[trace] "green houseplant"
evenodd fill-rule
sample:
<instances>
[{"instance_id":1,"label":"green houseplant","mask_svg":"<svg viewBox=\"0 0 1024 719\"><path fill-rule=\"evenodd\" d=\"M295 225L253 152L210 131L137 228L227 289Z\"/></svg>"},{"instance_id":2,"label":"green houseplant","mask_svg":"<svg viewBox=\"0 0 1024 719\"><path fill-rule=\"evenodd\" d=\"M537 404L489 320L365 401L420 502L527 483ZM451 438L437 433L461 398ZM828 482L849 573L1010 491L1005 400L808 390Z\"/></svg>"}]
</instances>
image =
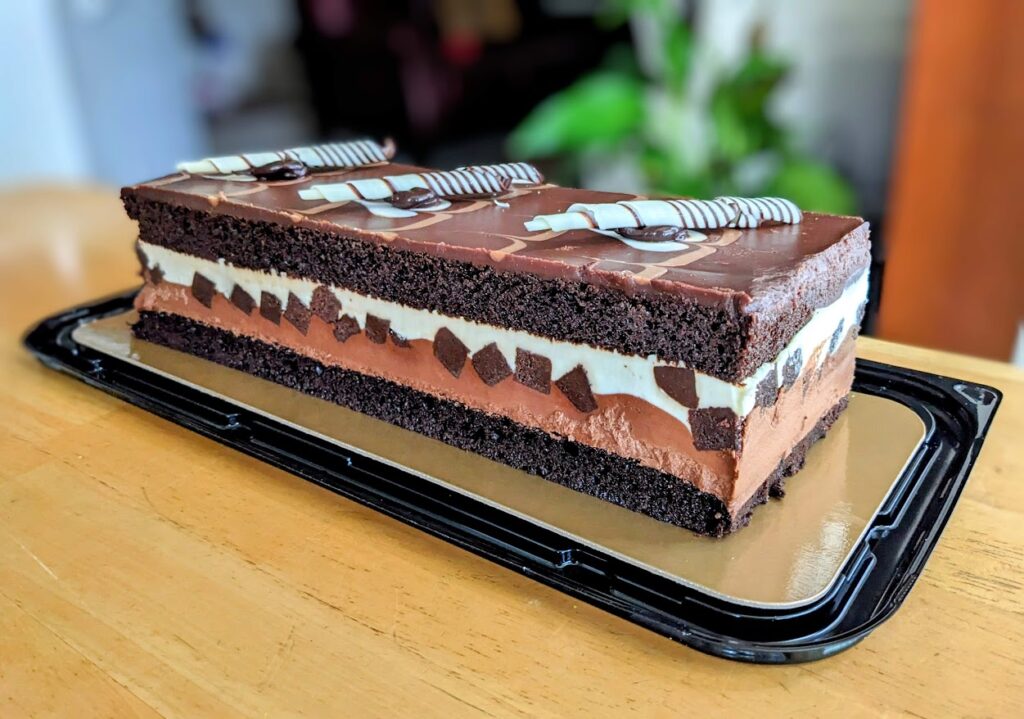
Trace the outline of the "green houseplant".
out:
<instances>
[{"instance_id":1,"label":"green houseplant","mask_svg":"<svg viewBox=\"0 0 1024 719\"><path fill-rule=\"evenodd\" d=\"M633 21L633 45L612 47L602 66L539 104L509 136L509 154L518 159L555 158L558 179L578 182L588 167L627 167L639 189L650 193L707 197L723 194L787 196L804 209L849 214L855 210L855 197L848 183L831 168L799 150L788 130L773 119L769 102L789 71L788 63L764 50L758 33L753 33L745 59L734 69L714 79L703 92L693 92L694 40L690 28L674 4L665 0L617 0L597 20L607 26ZM637 20L649 31L637 39Z\"/></svg>"}]
</instances>

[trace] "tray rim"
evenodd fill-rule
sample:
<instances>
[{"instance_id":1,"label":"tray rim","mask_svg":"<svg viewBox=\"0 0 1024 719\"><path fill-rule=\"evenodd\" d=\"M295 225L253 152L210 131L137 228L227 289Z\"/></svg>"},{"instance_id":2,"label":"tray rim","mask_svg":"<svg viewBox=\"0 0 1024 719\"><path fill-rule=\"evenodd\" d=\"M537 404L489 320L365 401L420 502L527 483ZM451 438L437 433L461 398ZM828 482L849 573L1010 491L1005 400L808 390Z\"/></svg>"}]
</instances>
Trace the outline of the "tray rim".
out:
<instances>
[{"instance_id":1,"label":"tray rim","mask_svg":"<svg viewBox=\"0 0 1024 719\"><path fill-rule=\"evenodd\" d=\"M242 425L237 416L256 412L222 398L220 402L236 408L227 422L180 414L164 402L117 384L106 375L159 374L76 343L70 335L80 324L129 310L137 288L65 310L43 320L27 332L22 342L42 363L183 426L274 465L513 570L702 651L727 658L764 663L786 663L820 659L851 647L897 611L929 557L961 492L1003 395L997 388L866 360L857 359L858 378L864 373L887 373L913 381L932 391L931 401L951 400L960 407L963 423L975 425L974 436L946 466L944 491L935 517L894 572L891 596L864 619L843 628L843 619L863 594L863 586L880 570L871 548L883 542L895 525L876 524L892 511L897 525L904 521L923 481L921 468L928 454L935 455L936 417L895 397L886 397L912 408L925 423L925 436L880 511L828 591L817 600L790 607L760 607L733 603L635 565L623 572L624 560L609 556L551 529L535 525L537 535L560 535L562 549L538 546L549 557L530 556L515 525L531 522L471 496L460 495L492 534L470 524L452 525L452 518L440 519L422 491L416 497L417 507L399 506L388 493L378 488L375 497L364 496L354 475L364 471L380 480L379 460L349 451L367 465L358 469L349 457L344 486L327 480L291 456L286 458L266 447L250 446L235 436ZM709 628L686 616L701 605L718 618L763 621L810 619L811 630L800 636L769 641L747 640ZM665 611L672 598L651 589L665 581L685 591L687 612ZM272 425L283 424L261 414L259 419L281 438L302 431L289 425L283 433ZM623 590L633 587L650 592L661 606L654 606ZM493 513L504 516L504 530L483 520ZM906 486L911 475L918 476L912 488ZM517 548L509 544L510 537L522 542ZM404 473L387 464L387 471ZM334 443L317 437L317 442Z\"/></svg>"}]
</instances>

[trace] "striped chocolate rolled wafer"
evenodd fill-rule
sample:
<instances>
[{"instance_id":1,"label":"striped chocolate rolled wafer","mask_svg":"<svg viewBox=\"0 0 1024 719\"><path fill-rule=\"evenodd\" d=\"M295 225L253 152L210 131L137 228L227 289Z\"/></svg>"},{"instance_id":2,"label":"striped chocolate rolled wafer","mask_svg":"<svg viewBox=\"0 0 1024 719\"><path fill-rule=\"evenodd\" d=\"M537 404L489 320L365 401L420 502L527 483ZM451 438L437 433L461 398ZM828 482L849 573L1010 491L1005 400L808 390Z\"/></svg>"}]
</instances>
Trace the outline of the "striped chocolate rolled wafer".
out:
<instances>
[{"instance_id":1,"label":"striped chocolate rolled wafer","mask_svg":"<svg viewBox=\"0 0 1024 719\"><path fill-rule=\"evenodd\" d=\"M327 184L314 185L299 192L301 198L307 200L325 200L329 202L338 202L360 200L385 200L397 193L419 188L430 189L438 198L463 199L498 195L508 191L511 181L508 177L458 170L453 170L390 176Z\"/></svg>"},{"instance_id":2,"label":"striped chocolate rolled wafer","mask_svg":"<svg viewBox=\"0 0 1024 719\"><path fill-rule=\"evenodd\" d=\"M799 223L802 218L801 212L792 202L779 198L743 198L724 197L713 200L634 200L594 204L573 204L565 213L537 216L525 224L530 231L560 231L586 228L605 230L658 226L674 226L698 230L708 230L735 227L747 228L756 227L765 222Z\"/></svg>"},{"instance_id":3,"label":"striped chocolate rolled wafer","mask_svg":"<svg viewBox=\"0 0 1024 719\"><path fill-rule=\"evenodd\" d=\"M728 196L717 197L715 202L734 208L736 217L733 227L742 228L755 228L765 223L798 224L802 221L802 211L792 202L783 198L771 197L747 198Z\"/></svg>"},{"instance_id":4,"label":"striped chocolate rolled wafer","mask_svg":"<svg viewBox=\"0 0 1024 719\"><path fill-rule=\"evenodd\" d=\"M491 174L510 179L514 183L541 184L545 181L543 176L536 167L529 163L522 162L485 165L475 165L456 168L461 171L480 172Z\"/></svg>"},{"instance_id":5,"label":"striped chocolate rolled wafer","mask_svg":"<svg viewBox=\"0 0 1024 719\"><path fill-rule=\"evenodd\" d=\"M673 226L694 229L714 229L728 226L734 215L733 210L712 201L694 200L631 200L612 203L584 204L580 202L569 207L566 213L538 216L525 224L528 230L552 230L556 231L593 228L605 230L654 226Z\"/></svg>"},{"instance_id":6,"label":"striped chocolate rolled wafer","mask_svg":"<svg viewBox=\"0 0 1024 719\"><path fill-rule=\"evenodd\" d=\"M675 223L659 223L662 224L678 224L683 227L694 229L716 229L728 227L735 217L735 211L714 201L687 199L685 200L668 200L664 202L672 207L679 215L679 221Z\"/></svg>"},{"instance_id":7,"label":"striped chocolate rolled wafer","mask_svg":"<svg viewBox=\"0 0 1024 719\"><path fill-rule=\"evenodd\" d=\"M386 163L393 157L395 150L394 144L389 140L383 145L368 139L322 144L280 150L210 158L192 162L180 162L177 169L194 174L223 174L246 173L255 168L279 161L297 161L314 170L344 169Z\"/></svg>"}]
</instances>

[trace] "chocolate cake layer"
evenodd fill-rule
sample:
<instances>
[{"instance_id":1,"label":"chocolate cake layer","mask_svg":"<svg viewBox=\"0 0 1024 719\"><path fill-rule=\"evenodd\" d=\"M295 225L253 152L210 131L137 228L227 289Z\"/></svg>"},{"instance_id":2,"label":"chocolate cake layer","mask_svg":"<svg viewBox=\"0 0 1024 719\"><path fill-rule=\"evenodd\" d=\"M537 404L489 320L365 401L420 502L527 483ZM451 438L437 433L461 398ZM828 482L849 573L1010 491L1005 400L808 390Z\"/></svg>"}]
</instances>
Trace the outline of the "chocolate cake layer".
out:
<instances>
[{"instance_id":1,"label":"chocolate cake layer","mask_svg":"<svg viewBox=\"0 0 1024 719\"><path fill-rule=\"evenodd\" d=\"M298 198L298 190L311 184L415 170L391 164L385 168L365 168L337 176L278 183L248 183L191 176L173 177L123 190L127 212L139 221L142 240L201 257L335 285L414 307L641 356L653 354L727 380L741 379L780 351L816 309L833 301L869 261L867 226L857 218L805 214L801 224L708 231L707 238L673 254L641 250L585 229L531 234L522 224L533 215L562 211L573 202L611 202L631 196L546 186L515 190L498 205L487 200L455 203L448 212L424 212L402 219L378 217L358 203L314 203Z\"/></svg>"},{"instance_id":2,"label":"chocolate cake layer","mask_svg":"<svg viewBox=\"0 0 1024 719\"><path fill-rule=\"evenodd\" d=\"M217 329L181 316L143 312L133 330L139 338L177 349L267 379L445 442L645 514L710 536L720 536L747 524L752 509L770 494L780 494L782 481L802 467L807 448L825 432L845 406L845 398L825 413L744 503L732 512L719 497L699 490L690 483L632 460L518 424L510 419L485 413L387 380L324 364L287 349Z\"/></svg>"}]
</instances>

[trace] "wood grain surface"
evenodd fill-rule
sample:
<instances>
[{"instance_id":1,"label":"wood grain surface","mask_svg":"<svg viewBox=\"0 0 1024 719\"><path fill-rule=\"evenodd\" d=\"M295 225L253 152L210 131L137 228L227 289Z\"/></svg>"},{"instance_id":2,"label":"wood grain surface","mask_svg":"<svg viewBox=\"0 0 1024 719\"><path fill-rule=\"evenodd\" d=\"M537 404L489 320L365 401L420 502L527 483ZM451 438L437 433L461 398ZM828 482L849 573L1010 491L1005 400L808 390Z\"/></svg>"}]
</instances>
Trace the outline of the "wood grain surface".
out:
<instances>
[{"instance_id":1,"label":"wood grain surface","mask_svg":"<svg viewBox=\"0 0 1024 719\"><path fill-rule=\"evenodd\" d=\"M19 337L34 319L134 284L133 228L110 189L39 188L0 194L0 716L136 717L333 716L359 717L736 716L1020 716L1024 690L1024 375L1006 365L863 339L861 356L993 384L1006 396L975 472L927 568L899 613L855 648L822 662L784 667L743 665L705 656L556 592L43 368L19 347Z\"/></svg>"}]
</instances>

